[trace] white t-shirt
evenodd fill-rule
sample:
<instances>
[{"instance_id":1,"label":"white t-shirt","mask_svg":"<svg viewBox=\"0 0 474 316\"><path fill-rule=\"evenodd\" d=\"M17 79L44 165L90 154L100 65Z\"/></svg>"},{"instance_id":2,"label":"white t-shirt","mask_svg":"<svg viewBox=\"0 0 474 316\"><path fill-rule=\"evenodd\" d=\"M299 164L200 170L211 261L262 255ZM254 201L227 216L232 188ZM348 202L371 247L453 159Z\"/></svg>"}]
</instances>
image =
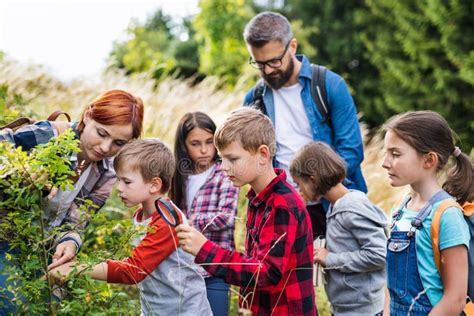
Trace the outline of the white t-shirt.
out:
<instances>
[{"instance_id":1,"label":"white t-shirt","mask_svg":"<svg viewBox=\"0 0 474 316\"><path fill-rule=\"evenodd\" d=\"M189 175L186 182L186 202L187 210L190 211L192 204L193 201L200 188L202 187L211 173L215 170L216 166L215 163L214 165L205 171L199 174Z\"/></svg>"},{"instance_id":2,"label":"white t-shirt","mask_svg":"<svg viewBox=\"0 0 474 316\"><path fill-rule=\"evenodd\" d=\"M289 182L295 185L289 174L289 165L296 152L302 147L313 140L312 130L305 110L301 96L301 92L303 88L300 83L287 87L283 87L277 90L273 90L275 110L275 125L277 148L276 159L278 167L284 169L287 173L287 178Z\"/></svg>"}]
</instances>

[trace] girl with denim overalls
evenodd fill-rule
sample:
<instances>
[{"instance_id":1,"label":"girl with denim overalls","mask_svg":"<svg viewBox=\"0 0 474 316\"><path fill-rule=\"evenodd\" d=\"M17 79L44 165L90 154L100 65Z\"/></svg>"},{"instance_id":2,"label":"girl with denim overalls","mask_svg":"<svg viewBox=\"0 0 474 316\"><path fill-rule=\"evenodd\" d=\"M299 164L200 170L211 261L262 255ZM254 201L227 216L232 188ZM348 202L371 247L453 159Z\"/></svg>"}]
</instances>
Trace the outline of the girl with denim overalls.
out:
<instances>
[{"instance_id":1,"label":"girl with denim overalls","mask_svg":"<svg viewBox=\"0 0 474 316\"><path fill-rule=\"evenodd\" d=\"M439 245L441 256L441 273L437 270L434 258L430 233L432 217L442 200L453 199L462 205L466 201L471 200L473 195L473 165L469 157L454 145L454 133L444 118L435 112L427 111L417 111L398 115L390 119L384 126L386 133L384 143L386 152L383 164L388 173L391 185L395 187L410 185L411 192L393 216L392 232L388 241L387 263L388 288L390 295L390 316L407 315L415 316L422 315L460 315L466 303L468 272L468 257L469 233L467 225L460 210L454 207L449 208L443 213L440 224ZM448 173L447 179L441 187L438 183L437 174L446 164L451 156L454 160L454 167Z\"/></svg>"}]
</instances>

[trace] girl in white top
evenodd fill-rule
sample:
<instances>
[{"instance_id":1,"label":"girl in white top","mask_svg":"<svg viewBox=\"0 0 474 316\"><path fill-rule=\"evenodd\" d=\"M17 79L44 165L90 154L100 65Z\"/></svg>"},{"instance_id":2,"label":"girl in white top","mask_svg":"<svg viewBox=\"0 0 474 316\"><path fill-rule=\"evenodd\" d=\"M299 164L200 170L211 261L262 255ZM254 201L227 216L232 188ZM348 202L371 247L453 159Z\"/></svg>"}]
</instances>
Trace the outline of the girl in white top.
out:
<instances>
[{"instance_id":1,"label":"girl in white top","mask_svg":"<svg viewBox=\"0 0 474 316\"><path fill-rule=\"evenodd\" d=\"M209 116L201 112L186 113L179 123L176 134L174 151L176 163L176 170L170 195L174 203L187 212L190 224L199 230L210 240L225 248L234 249L234 220L237 209L238 190L225 175L220 166L216 149L213 141L216 125ZM205 278L208 298L214 315L228 315L228 298L229 286L221 279L212 277L202 269L202 273Z\"/></svg>"}]
</instances>

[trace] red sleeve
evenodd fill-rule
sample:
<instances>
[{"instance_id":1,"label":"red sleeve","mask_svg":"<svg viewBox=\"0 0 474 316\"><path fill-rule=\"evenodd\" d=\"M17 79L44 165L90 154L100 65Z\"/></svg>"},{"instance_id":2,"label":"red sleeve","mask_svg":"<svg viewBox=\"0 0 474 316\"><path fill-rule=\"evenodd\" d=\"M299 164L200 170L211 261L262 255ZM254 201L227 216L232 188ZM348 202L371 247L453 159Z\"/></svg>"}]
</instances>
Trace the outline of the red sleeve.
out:
<instances>
[{"instance_id":1,"label":"red sleeve","mask_svg":"<svg viewBox=\"0 0 474 316\"><path fill-rule=\"evenodd\" d=\"M209 240L202 246L195 259L195 263L202 264L203 268L213 275L225 279L227 283L240 286L247 286L254 285L257 278L257 287L273 286L282 280L282 276L288 273L290 269L289 264L290 256L295 240L297 221L293 214L288 209L274 209L263 227L259 233L260 238L260 242L256 249L253 249L253 256L247 256L239 252L223 249ZM254 277L259 273L259 278Z\"/></svg>"},{"instance_id":2,"label":"red sleeve","mask_svg":"<svg viewBox=\"0 0 474 316\"><path fill-rule=\"evenodd\" d=\"M108 267L107 282L110 283L135 284L143 280L149 274L164 260L178 248L178 239L175 230L169 225L157 214L148 226L148 230L145 236L138 246L134 248L130 257L120 261L114 260L107 260Z\"/></svg>"}]
</instances>

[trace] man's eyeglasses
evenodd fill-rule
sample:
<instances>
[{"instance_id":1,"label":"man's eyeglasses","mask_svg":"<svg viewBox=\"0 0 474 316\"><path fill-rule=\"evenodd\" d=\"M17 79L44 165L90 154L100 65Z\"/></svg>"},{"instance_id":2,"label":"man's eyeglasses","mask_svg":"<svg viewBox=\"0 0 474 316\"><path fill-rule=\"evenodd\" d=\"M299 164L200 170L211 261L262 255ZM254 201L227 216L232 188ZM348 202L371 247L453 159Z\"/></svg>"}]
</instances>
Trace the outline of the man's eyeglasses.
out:
<instances>
[{"instance_id":1,"label":"man's eyeglasses","mask_svg":"<svg viewBox=\"0 0 474 316\"><path fill-rule=\"evenodd\" d=\"M284 51L280 57L276 58L266 61L256 61L251 58L253 57L249 57L249 64L253 67L260 70L264 70L266 65L267 66L275 69L282 66L282 60L284 57L288 49L291 39L286 45Z\"/></svg>"}]
</instances>

